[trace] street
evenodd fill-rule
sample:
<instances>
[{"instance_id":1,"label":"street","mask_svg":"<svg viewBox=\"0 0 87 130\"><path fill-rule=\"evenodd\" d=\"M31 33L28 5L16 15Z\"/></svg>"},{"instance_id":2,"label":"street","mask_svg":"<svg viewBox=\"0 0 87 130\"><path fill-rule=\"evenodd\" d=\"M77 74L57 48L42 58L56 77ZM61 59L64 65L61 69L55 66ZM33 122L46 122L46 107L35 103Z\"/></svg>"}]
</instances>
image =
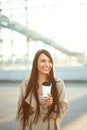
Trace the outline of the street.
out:
<instances>
[{"instance_id":1,"label":"street","mask_svg":"<svg viewBox=\"0 0 87 130\"><path fill-rule=\"evenodd\" d=\"M87 130L87 98L87 82L66 82L65 84L68 98L69 102L69 111L66 113L61 125L62 125L62 130L77 130L77 127L80 130ZM18 96L18 92L20 84L21 83L16 81L14 82L0 82L0 130L15 130L16 116L17 104ZM84 125L84 129L83 127Z\"/></svg>"}]
</instances>

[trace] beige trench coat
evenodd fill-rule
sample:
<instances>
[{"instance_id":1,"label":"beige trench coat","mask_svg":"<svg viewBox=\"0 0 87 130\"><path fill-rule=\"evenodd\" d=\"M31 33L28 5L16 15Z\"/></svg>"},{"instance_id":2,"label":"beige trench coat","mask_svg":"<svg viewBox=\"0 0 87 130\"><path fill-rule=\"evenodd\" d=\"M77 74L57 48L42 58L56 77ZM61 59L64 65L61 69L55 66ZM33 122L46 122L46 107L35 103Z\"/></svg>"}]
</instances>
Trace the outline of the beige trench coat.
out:
<instances>
[{"instance_id":1,"label":"beige trench coat","mask_svg":"<svg viewBox=\"0 0 87 130\"><path fill-rule=\"evenodd\" d=\"M35 113L32 115L31 116L29 119L29 123L26 125L25 130L60 130L60 121L64 115L65 111L69 110L68 109L68 105L67 96L65 90L65 86L63 80L59 79L56 79L57 87L57 88L59 92L59 98L61 109L60 107L61 112L59 117L56 118L56 114L57 113L53 112L48 120L44 121L43 122L43 117L44 117L47 111L47 107L46 109L43 109L40 105L40 115L37 123L36 124L32 123L33 119L34 119ZM28 82L28 79L25 79L20 86L19 92L18 107L20 106L22 99L24 96L26 91L26 87ZM29 95L26 99L25 101L28 103L30 103L30 97L31 99L31 105L34 111L36 110L36 103L35 99L33 95L32 94L32 97L30 93ZM18 119L17 118L16 125L16 130L23 130L23 126L22 121L21 121Z\"/></svg>"}]
</instances>

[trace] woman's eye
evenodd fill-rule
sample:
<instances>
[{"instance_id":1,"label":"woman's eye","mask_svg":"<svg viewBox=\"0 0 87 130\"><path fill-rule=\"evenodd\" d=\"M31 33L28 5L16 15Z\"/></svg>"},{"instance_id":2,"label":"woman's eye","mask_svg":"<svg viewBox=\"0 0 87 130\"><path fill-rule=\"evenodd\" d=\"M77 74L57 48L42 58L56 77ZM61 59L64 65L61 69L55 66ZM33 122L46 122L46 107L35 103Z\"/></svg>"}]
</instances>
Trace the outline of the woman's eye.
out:
<instances>
[{"instance_id":1,"label":"woman's eye","mask_svg":"<svg viewBox=\"0 0 87 130\"><path fill-rule=\"evenodd\" d=\"M41 60L41 62L47 63L51 63L52 65L52 62L51 61Z\"/></svg>"},{"instance_id":2,"label":"woman's eye","mask_svg":"<svg viewBox=\"0 0 87 130\"><path fill-rule=\"evenodd\" d=\"M41 60L41 62L45 62L45 60Z\"/></svg>"}]
</instances>

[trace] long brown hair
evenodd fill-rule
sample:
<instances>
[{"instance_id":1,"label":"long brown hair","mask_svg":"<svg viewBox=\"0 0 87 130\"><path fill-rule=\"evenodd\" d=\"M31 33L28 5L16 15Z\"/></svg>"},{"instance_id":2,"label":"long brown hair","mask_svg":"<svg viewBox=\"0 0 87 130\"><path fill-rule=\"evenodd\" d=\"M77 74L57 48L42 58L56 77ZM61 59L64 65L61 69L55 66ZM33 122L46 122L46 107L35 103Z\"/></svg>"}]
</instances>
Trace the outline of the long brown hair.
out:
<instances>
[{"instance_id":1,"label":"long brown hair","mask_svg":"<svg viewBox=\"0 0 87 130\"><path fill-rule=\"evenodd\" d=\"M18 110L18 117L20 117L21 116L23 121L23 125L25 128L25 122L28 121L29 117L32 113L32 109L30 105L25 102L26 97L31 93L29 92L33 93L34 96L36 101L37 106L36 107L36 114L34 120L35 121L39 120L38 119L38 117L40 113L40 105L38 97L37 88L38 90L39 86L37 82L38 75L37 62L39 55L43 53L51 60L51 61L53 65L53 61L52 57L48 51L44 49L41 49L40 51L39 49L35 55L32 65L31 75L30 76L26 91L26 93L25 97L24 97L21 105L19 109ZM48 117L49 118L50 115L53 111L56 112L59 116L59 106L58 91L56 85L55 77L54 76L54 71L53 66L52 64L52 68L50 72L49 79L48 79L50 83L51 81L52 87L51 93L53 98L53 103L52 105L48 110L46 117L44 119L45 121ZM56 111L55 111L55 107L56 107ZM21 112L22 109L22 114Z\"/></svg>"}]
</instances>

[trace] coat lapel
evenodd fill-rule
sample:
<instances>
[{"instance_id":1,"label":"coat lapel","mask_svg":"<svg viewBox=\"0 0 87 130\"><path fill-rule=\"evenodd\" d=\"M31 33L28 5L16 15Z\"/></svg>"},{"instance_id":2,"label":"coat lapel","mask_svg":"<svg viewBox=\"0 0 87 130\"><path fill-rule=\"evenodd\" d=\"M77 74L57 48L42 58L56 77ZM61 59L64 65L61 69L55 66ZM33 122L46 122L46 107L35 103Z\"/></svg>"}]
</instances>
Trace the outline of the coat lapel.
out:
<instances>
[{"instance_id":1,"label":"coat lapel","mask_svg":"<svg viewBox=\"0 0 87 130\"><path fill-rule=\"evenodd\" d=\"M34 108L36 108L36 101L33 94L31 93L30 93L25 100L28 104L29 104Z\"/></svg>"}]
</instances>

